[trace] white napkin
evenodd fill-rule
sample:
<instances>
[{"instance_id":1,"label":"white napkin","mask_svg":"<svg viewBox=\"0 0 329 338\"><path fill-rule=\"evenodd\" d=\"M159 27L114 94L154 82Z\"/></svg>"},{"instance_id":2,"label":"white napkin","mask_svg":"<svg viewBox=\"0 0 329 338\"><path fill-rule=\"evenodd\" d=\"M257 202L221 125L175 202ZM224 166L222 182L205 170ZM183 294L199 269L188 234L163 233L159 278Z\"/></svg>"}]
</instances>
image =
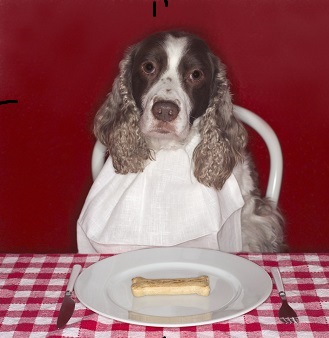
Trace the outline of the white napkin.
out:
<instances>
[{"instance_id":1,"label":"white napkin","mask_svg":"<svg viewBox=\"0 0 329 338\"><path fill-rule=\"evenodd\" d=\"M78 221L77 233L78 249L80 253L105 252L114 253L126 251L144 247L166 246L187 246L202 247L233 252L242 250L241 229L241 209L244 203L239 187L234 175L230 176L220 191L206 187L197 181L193 174L192 161L193 150L200 140L200 136L196 134L184 148L175 150L161 150L157 152L155 161L150 161L142 173L122 175L114 172L111 158L108 159L90 190Z\"/></svg>"}]
</instances>

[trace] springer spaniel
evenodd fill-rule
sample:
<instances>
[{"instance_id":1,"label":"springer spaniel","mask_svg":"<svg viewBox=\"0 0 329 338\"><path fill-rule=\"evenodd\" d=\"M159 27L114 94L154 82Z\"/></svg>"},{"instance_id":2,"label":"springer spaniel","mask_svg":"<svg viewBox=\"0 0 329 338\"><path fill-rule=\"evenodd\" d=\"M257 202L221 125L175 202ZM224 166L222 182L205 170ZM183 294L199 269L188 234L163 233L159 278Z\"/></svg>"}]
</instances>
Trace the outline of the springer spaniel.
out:
<instances>
[{"instance_id":1,"label":"springer spaniel","mask_svg":"<svg viewBox=\"0 0 329 338\"><path fill-rule=\"evenodd\" d=\"M141 173L156 160L158 155L162 150L174 152L185 147L197 134L199 138L191 154L191 171L195 181L210 190L218 192L224 189L226 183L232 176L237 183L244 203L239 214L240 221L241 252L277 252L283 248L283 218L271 201L261 198L255 181L256 173L252 161L246 150L247 134L241 123L234 117L229 86L224 65L209 49L205 42L192 34L176 31L157 33L131 47L120 64L120 73L114 82L112 91L96 116L94 130L96 137L107 147L114 172L121 177L135 173ZM81 224L85 221L89 206L85 207L79 223L78 230L86 239L88 231ZM78 251L88 251L82 243ZM167 173L158 173L160 180Z\"/></svg>"}]
</instances>

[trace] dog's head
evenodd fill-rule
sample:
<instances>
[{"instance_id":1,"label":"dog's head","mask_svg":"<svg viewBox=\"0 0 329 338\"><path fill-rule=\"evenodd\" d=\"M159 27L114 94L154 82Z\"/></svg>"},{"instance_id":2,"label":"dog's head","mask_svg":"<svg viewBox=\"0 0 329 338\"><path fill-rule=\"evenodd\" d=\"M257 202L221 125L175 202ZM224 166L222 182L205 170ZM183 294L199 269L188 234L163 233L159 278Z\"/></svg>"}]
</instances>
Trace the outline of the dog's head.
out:
<instances>
[{"instance_id":1,"label":"dog's head","mask_svg":"<svg viewBox=\"0 0 329 338\"><path fill-rule=\"evenodd\" d=\"M152 158L152 152L162 148L174 149L185 144L194 121L201 117L198 126L201 137L201 141L194 152L194 174L201 183L220 189L231 173L235 165L241 158L241 154L246 142L245 130L233 116L231 98L223 64L212 53L204 41L193 35L183 32L160 32L149 37L130 48L120 64L120 74L115 81L109 97L96 116L95 123L95 135L108 147L115 168L118 173L138 172L143 170L146 160Z\"/></svg>"},{"instance_id":2,"label":"dog's head","mask_svg":"<svg viewBox=\"0 0 329 338\"><path fill-rule=\"evenodd\" d=\"M194 120L205 113L212 92L216 65L208 48L202 40L196 37L178 32L170 33L158 33L142 41L133 52L131 89L137 106L141 112L140 127L143 134L152 141L162 141L162 147L171 146L174 142L183 143L187 137Z\"/></svg>"}]
</instances>

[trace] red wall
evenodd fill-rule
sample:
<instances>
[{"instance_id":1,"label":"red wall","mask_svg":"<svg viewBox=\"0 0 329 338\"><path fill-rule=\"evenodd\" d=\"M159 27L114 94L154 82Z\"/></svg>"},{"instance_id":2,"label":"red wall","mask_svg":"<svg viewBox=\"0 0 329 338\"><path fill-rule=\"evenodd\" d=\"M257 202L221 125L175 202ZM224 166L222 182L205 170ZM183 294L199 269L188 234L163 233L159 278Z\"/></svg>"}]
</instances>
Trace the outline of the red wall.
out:
<instances>
[{"instance_id":1,"label":"red wall","mask_svg":"<svg viewBox=\"0 0 329 338\"><path fill-rule=\"evenodd\" d=\"M288 242L291 251L329 251L328 237L329 233L328 199L329 169L327 155L329 127L329 43L329 2L325 0L255 0L251 1L239 0L168 0L169 5L166 9L163 1L157 0L157 17L152 16L152 0L97 0L66 1L35 0L0 0L0 101L18 99L18 103L0 104L0 252L76 252L75 224L84 200L91 184L90 159L94 139L91 132L93 115L107 92L118 69L118 63L126 47L156 30L179 28L196 33L203 37L227 65L235 103L255 111L272 125L281 141L284 157L284 174L280 205L286 216ZM264 188L268 166L263 163L267 158L264 146L256 135L251 135L251 142L261 172L261 181Z\"/></svg>"}]
</instances>

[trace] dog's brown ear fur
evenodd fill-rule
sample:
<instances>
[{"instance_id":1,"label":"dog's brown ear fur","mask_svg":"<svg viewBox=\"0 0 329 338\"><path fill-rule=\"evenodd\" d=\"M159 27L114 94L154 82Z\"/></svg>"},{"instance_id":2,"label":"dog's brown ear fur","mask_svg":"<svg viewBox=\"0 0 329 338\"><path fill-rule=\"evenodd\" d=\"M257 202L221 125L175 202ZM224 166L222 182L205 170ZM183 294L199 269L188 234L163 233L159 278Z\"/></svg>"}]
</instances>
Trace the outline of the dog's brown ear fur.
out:
<instances>
[{"instance_id":1,"label":"dog's brown ear fur","mask_svg":"<svg viewBox=\"0 0 329 338\"><path fill-rule=\"evenodd\" d=\"M214 76L213 93L208 107L200 122L200 127L201 141L194 151L193 157L194 163L194 172L195 176L199 182L207 186L217 189L221 189L225 182L232 173L233 169L237 163L243 159L243 151L247 142L247 134L241 123L237 120L233 114L233 107L229 86L224 67L216 57L212 56L215 72Z\"/></svg>"},{"instance_id":2,"label":"dog's brown ear fur","mask_svg":"<svg viewBox=\"0 0 329 338\"><path fill-rule=\"evenodd\" d=\"M140 112L136 105L131 93L131 73L132 61L135 45L128 50L125 58L120 63L120 75L115 79L112 90L107 99L97 113L94 122L94 132L96 137L106 146L113 161L113 165L117 173L123 174L140 172L144 170L145 161L151 157L151 153L141 133L139 126Z\"/></svg>"}]
</instances>

